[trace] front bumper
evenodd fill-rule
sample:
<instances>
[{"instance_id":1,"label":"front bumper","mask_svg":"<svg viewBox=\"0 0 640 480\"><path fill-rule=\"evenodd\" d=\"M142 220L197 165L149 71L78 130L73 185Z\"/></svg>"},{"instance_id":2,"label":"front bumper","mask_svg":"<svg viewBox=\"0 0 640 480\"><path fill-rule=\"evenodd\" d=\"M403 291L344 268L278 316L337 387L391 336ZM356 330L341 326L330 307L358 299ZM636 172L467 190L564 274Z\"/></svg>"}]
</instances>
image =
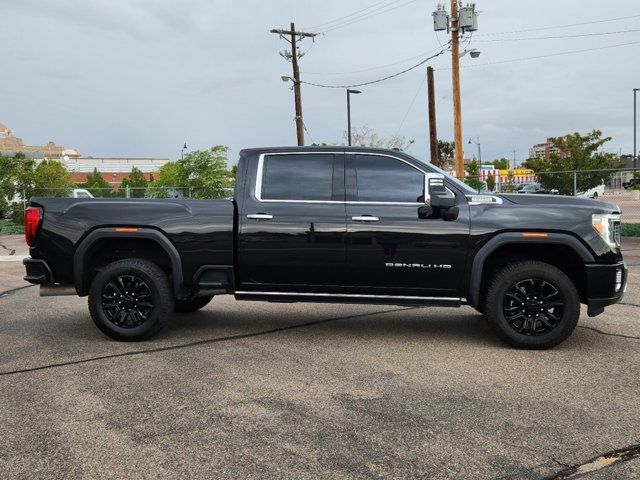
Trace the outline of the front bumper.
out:
<instances>
[{"instance_id":1,"label":"front bumper","mask_svg":"<svg viewBox=\"0 0 640 480\"><path fill-rule=\"evenodd\" d=\"M29 257L22 260L26 270L26 275L24 278L25 281L35 284L44 285L55 283L52 271L46 261L39 259L34 259Z\"/></svg>"},{"instance_id":2,"label":"front bumper","mask_svg":"<svg viewBox=\"0 0 640 480\"><path fill-rule=\"evenodd\" d=\"M624 262L613 264L594 264L586 265L587 295L586 303L587 303L589 317L593 317L603 313L605 307L617 303L623 298L627 285L628 269Z\"/></svg>"}]
</instances>

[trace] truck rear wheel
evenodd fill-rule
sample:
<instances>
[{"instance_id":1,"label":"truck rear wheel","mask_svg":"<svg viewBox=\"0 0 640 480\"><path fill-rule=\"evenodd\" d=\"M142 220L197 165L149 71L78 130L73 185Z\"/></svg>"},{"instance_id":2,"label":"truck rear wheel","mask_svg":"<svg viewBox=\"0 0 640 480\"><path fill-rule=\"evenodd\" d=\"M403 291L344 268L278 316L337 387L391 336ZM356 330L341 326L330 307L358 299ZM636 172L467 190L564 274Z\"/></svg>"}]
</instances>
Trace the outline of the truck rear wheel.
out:
<instances>
[{"instance_id":1,"label":"truck rear wheel","mask_svg":"<svg viewBox=\"0 0 640 480\"><path fill-rule=\"evenodd\" d=\"M214 298L213 294L208 296L199 296L183 300L175 300L175 311L185 313L193 312L199 310L207 305Z\"/></svg>"},{"instance_id":2,"label":"truck rear wheel","mask_svg":"<svg viewBox=\"0 0 640 480\"><path fill-rule=\"evenodd\" d=\"M514 347L529 349L546 349L558 345L571 335L577 324L580 312L580 302L577 290L570 278L554 266L539 261L523 261L507 266L497 272L487 292L486 313L494 329L503 340Z\"/></svg>"},{"instance_id":3,"label":"truck rear wheel","mask_svg":"<svg viewBox=\"0 0 640 480\"><path fill-rule=\"evenodd\" d=\"M153 263L139 259L126 259L111 263L101 270L92 282L88 301L91 317L98 328L111 338L121 341L137 341L149 338L155 334L169 321L174 309L174 301L168 278L165 272Z\"/></svg>"}]
</instances>

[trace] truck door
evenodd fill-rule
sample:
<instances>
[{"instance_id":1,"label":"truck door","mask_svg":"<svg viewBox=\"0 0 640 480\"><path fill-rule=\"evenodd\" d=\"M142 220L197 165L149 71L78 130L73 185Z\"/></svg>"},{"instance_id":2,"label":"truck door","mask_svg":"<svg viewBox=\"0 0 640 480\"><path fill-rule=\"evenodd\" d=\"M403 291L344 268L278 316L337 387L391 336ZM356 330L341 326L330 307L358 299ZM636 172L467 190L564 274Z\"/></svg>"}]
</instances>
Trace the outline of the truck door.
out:
<instances>
[{"instance_id":1,"label":"truck door","mask_svg":"<svg viewBox=\"0 0 640 480\"><path fill-rule=\"evenodd\" d=\"M451 195L458 195L459 218L453 221L446 221L439 217L421 218L420 209L425 207L423 201L424 173L414 165L398 157L370 154L346 155L347 221L347 265L350 281L353 286L371 293L377 292L390 295L458 296L464 273L469 235L469 207L464 195L451 191Z\"/></svg>"},{"instance_id":2,"label":"truck door","mask_svg":"<svg viewBox=\"0 0 640 480\"><path fill-rule=\"evenodd\" d=\"M285 291L317 291L328 292L340 288L345 282L346 248L345 244L346 224L344 197L344 152L304 152L264 154L254 161L254 166L247 171L256 173L247 177L241 211L239 215L239 246L238 250L239 282L244 290Z\"/></svg>"}]
</instances>

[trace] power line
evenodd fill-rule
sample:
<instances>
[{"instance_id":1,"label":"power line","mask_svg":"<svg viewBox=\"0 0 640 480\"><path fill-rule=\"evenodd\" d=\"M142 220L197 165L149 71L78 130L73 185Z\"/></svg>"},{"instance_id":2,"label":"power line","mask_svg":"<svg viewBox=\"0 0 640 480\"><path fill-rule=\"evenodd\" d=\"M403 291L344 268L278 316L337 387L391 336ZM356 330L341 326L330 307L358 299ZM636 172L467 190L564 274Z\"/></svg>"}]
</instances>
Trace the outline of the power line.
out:
<instances>
[{"instance_id":1,"label":"power line","mask_svg":"<svg viewBox=\"0 0 640 480\"><path fill-rule=\"evenodd\" d=\"M341 72L310 72L306 71L300 72L306 75L336 75L355 74L384 68L404 63L419 58L423 58L433 52L441 50L439 49L432 50L401 60L391 63L357 70ZM442 45L441 46L442 49L446 49L446 46Z\"/></svg>"},{"instance_id":2,"label":"power line","mask_svg":"<svg viewBox=\"0 0 640 480\"><path fill-rule=\"evenodd\" d=\"M443 49L437 53L426 58L420 62L412 66L394 74L386 76L382 78L375 80L356 84L344 85L330 85L314 83L312 82L300 81L300 83L312 86L324 88L348 88L359 87L379 83L386 80L399 76L412 70L426 63L430 60L438 56L443 54L446 50Z\"/></svg>"},{"instance_id":3,"label":"power line","mask_svg":"<svg viewBox=\"0 0 640 480\"><path fill-rule=\"evenodd\" d=\"M331 31L349 26L355 23L357 23L377 16L397 9L415 2L419 0L410 0L406 2L399 5L396 5L390 8L385 8L391 6L391 4L386 6L381 9L375 10L365 15L348 20L342 22L331 26L320 33L326 34Z\"/></svg>"},{"instance_id":4,"label":"power line","mask_svg":"<svg viewBox=\"0 0 640 480\"><path fill-rule=\"evenodd\" d=\"M348 18L353 17L360 13L364 12L373 8L389 1L390 0L381 0L369 6L351 13L351 14L336 18L336 19L319 24L311 28L311 30L319 30L326 27L328 28L329 25L343 21ZM390 3L396 3L401 0L395 0Z\"/></svg>"},{"instance_id":5,"label":"power line","mask_svg":"<svg viewBox=\"0 0 640 480\"><path fill-rule=\"evenodd\" d=\"M607 19L590 21L585 22L561 25L531 28L518 30L478 34L478 36L489 36L527 32L549 30L565 28L588 25L610 22L632 19L636 18L640 18L640 15L633 15L631 16L619 17Z\"/></svg>"},{"instance_id":6,"label":"power line","mask_svg":"<svg viewBox=\"0 0 640 480\"><path fill-rule=\"evenodd\" d=\"M397 137L401 130L408 116L412 109L419 94L420 93L425 82L425 77L422 77L417 90L413 97L407 110L401 121L395 134L396 138Z\"/></svg>"},{"instance_id":7,"label":"power line","mask_svg":"<svg viewBox=\"0 0 640 480\"><path fill-rule=\"evenodd\" d=\"M640 44L640 40L635 42L632 42L585 49L562 52L529 57L523 57L519 58L493 62L468 64L461 68L475 68L485 66L509 63L523 61L545 58L589 52L614 48L625 46ZM450 70L450 68L442 68L441 71Z\"/></svg>"},{"instance_id":8,"label":"power line","mask_svg":"<svg viewBox=\"0 0 640 480\"><path fill-rule=\"evenodd\" d=\"M629 33L640 32L640 29L629 29L631 30L626 30L607 32L591 33L579 34L567 35L549 36L533 37L511 38L496 39L480 40L475 41L484 43L489 42L517 41L538 40L558 39L567 38L589 37L596 36L601 36L619 34Z\"/></svg>"}]
</instances>

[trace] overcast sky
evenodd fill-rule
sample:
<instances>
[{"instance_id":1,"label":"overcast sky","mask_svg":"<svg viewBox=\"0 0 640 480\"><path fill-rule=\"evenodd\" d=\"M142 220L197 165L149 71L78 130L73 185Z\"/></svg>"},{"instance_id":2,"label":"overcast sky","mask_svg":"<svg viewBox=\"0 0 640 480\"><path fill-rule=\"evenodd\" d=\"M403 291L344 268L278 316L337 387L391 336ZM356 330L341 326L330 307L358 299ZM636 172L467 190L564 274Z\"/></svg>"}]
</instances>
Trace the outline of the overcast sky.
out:
<instances>
[{"instance_id":1,"label":"overcast sky","mask_svg":"<svg viewBox=\"0 0 640 480\"><path fill-rule=\"evenodd\" d=\"M219 144L230 145L233 164L240 148L295 144L293 93L279 76L291 73L291 65L277 53L288 45L268 30L288 26L291 20L307 31L331 30L302 44L302 80L326 84L351 84L377 79L411 66L447 42L447 33L434 34L431 16L436 0L243 0L1 0L0 5L0 119L29 145L52 140L85 155L178 157L184 141L193 150ZM640 87L640 31L606 35L528 40L515 39L640 30L640 3L632 0L618 0L615 4L594 0L479 0L480 26L467 47L481 50L480 59L462 58L463 125L464 139L480 137L483 160L516 154L519 160L525 158L531 145L549 137L597 128L613 138L607 150L631 152L633 143L632 87ZM421 158L429 157L424 66L400 76L362 89L364 94L352 98L353 125L368 125L384 137L400 134L415 141L409 152ZM304 119L310 134L306 142L340 142L346 126L345 90L303 86ZM451 54L434 58L439 139L452 139ZM611 19L625 15L625 19L577 26L531 31L526 30ZM504 61L597 48L601 50L510 62ZM338 23L327 23L371 7ZM475 153L475 145L465 145L467 156Z\"/></svg>"}]
</instances>

